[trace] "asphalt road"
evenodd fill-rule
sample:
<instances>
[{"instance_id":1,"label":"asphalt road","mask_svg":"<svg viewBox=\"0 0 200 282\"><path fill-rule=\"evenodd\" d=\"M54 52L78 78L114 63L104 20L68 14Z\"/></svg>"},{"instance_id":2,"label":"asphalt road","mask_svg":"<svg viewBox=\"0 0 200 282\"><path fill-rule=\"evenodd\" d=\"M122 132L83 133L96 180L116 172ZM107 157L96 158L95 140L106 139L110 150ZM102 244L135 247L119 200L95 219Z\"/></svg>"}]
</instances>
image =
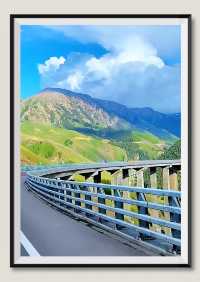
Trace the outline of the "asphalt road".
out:
<instances>
[{"instance_id":1,"label":"asphalt road","mask_svg":"<svg viewBox=\"0 0 200 282\"><path fill-rule=\"evenodd\" d=\"M32 192L25 189L23 185L25 177L22 177L21 202L21 230L41 256L145 256L152 255L145 248L137 246L133 247L126 244L120 239L114 235L110 235L97 229L97 230L90 227L86 223L80 222L68 216L49 206L43 201L37 198ZM28 255L22 246L22 255Z\"/></svg>"}]
</instances>

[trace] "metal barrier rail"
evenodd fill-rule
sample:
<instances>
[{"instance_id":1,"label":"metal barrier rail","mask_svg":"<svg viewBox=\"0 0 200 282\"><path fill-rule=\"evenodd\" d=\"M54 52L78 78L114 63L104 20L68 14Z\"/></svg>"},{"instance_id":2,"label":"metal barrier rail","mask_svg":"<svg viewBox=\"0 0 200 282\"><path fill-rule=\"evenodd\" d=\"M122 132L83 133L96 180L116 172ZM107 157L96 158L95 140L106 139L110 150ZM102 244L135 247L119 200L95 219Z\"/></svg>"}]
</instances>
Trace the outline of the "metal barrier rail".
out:
<instances>
[{"instance_id":1,"label":"metal barrier rail","mask_svg":"<svg viewBox=\"0 0 200 282\"><path fill-rule=\"evenodd\" d=\"M32 180L38 183L45 184L46 184L51 187L61 189L63 184L84 186L85 187L92 187L96 188L107 189L109 188L113 190L117 190L131 192L136 192L140 193L151 194L161 196L166 196L177 197L181 198L181 192L177 191L159 189L155 188L143 188L137 187L123 186L107 184L82 182L73 181L61 180L53 179L37 176L32 176L29 172L28 174L28 179Z\"/></svg>"},{"instance_id":2,"label":"metal barrier rail","mask_svg":"<svg viewBox=\"0 0 200 282\"><path fill-rule=\"evenodd\" d=\"M60 190L74 192L79 193L81 194L95 197L98 196L98 198L107 199L109 200L121 202L127 204L139 206L149 208L167 212L171 212L173 213L180 214L181 212L180 208L178 207L171 206L167 205L164 205L156 203L144 201L141 201L133 199L128 199L120 197L97 193L81 190L76 189L76 190L69 188L59 187ZM74 184L74 182L69 183L71 184L66 184L69 185L77 185L83 187L99 187L99 185L91 185L88 183L84 183L84 185L76 184L78 183ZM58 187L54 185L49 185L49 187L57 189ZM56 193L57 195L61 194L58 192L53 192ZM107 188L109 186L106 186L106 190ZM117 189L120 190L120 188Z\"/></svg>"},{"instance_id":3,"label":"metal barrier rail","mask_svg":"<svg viewBox=\"0 0 200 282\"><path fill-rule=\"evenodd\" d=\"M168 190L135 187L111 185L95 183L80 182L60 180L46 178L32 175L28 173L27 183L29 188L36 192L41 197L45 200L58 207L65 210L72 208L77 213L83 212L85 217L91 216L102 219L108 222L115 224L115 228L125 227L133 230L137 232L139 237L146 236L156 239L160 239L171 244L179 247L181 246L180 233L181 228L180 219L181 210L180 206L181 196L181 192ZM141 199L145 199L144 195L149 194L167 197L169 198L169 205L155 203L144 200L126 199L123 194L123 192L135 192L141 194ZM123 204L133 205L144 208L158 210L171 213L170 220L162 219L157 217L153 217L143 213L138 209L138 213L124 209ZM148 229L148 223L169 228L173 231L170 235ZM124 216L137 219L141 222L146 223L141 226L125 221ZM117 191L117 195L105 195L105 189L111 189L115 194ZM114 207L105 204L106 199L112 200L115 204ZM115 217L105 214L109 211L114 212ZM92 201L92 196L96 198L98 202ZM90 189L96 189L96 192L87 191ZM99 211L93 211L94 206ZM86 199L81 198L81 193Z\"/></svg>"}]
</instances>

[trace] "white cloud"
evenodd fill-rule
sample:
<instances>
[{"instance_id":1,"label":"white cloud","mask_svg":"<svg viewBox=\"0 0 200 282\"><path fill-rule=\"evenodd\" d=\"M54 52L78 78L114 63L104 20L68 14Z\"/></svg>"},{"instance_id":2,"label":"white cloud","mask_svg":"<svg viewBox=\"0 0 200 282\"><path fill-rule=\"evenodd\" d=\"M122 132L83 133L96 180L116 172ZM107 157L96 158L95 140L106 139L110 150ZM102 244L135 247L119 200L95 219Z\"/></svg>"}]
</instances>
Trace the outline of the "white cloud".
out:
<instances>
[{"instance_id":1,"label":"white cloud","mask_svg":"<svg viewBox=\"0 0 200 282\"><path fill-rule=\"evenodd\" d=\"M153 65L146 67L141 63L136 62L122 65L115 70L114 69L112 75L109 79L101 80L98 84L91 81L91 83L82 84L83 92L88 93L97 98L115 101L130 107L150 107L162 112L176 112L180 111L180 66L174 66L172 67L166 66L159 68Z\"/></svg>"},{"instance_id":2,"label":"white cloud","mask_svg":"<svg viewBox=\"0 0 200 282\"><path fill-rule=\"evenodd\" d=\"M80 90L81 84L82 82L84 77L80 71L77 71L73 73L68 76L67 79L62 80L57 83L58 86L61 87L69 89L73 91L75 91Z\"/></svg>"},{"instance_id":3,"label":"white cloud","mask_svg":"<svg viewBox=\"0 0 200 282\"><path fill-rule=\"evenodd\" d=\"M145 68L151 65L161 69L165 66L165 65L162 59L157 56L155 51L153 49L143 48L145 44L143 46L141 43L141 46L136 46L138 47L131 50L124 49L124 50L118 53L111 54L107 54L98 59L94 57L91 58L86 62L87 72L94 72L99 74L99 77L108 77L112 76L113 71L114 71L121 66L128 63L140 63L143 68Z\"/></svg>"},{"instance_id":4,"label":"white cloud","mask_svg":"<svg viewBox=\"0 0 200 282\"><path fill-rule=\"evenodd\" d=\"M57 58L53 57L37 67L41 75L44 86L60 87L89 94L94 97L115 101L126 105L130 107L151 107L157 110L165 112L175 112L180 110L180 65L176 65L168 66L159 54L156 44L152 44L157 40L155 34L153 42L144 36L145 32L141 33L143 36L139 36L133 32L133 28L106 28L82 27L76 36L76 30L73 27L64 29L65 34L77 37L83 42L97 42L107 49L107 53L98 58L91 54L81 53L70 53L65 61L64 57ZM161 32L158 38L163 38L163 31ZM165 35L169 40L169 36ZM63 65L61 69L59 65Z\"/></svg>"},{"instance_id":5,"label":"white cloud","mask_svg":"<svg viewBox=\"0 0 200 282\"><path fill-rule=\"evenodd\" d=\"M138 47L138 49L129 50L124 50L120 52L108 53L99 58L78 54L69 55L62 68L55 73L47 72L42 77L44 87L50 86L63 88L88 94L94 97L108 100L112 100L126 105L129 107L141 107L148 106L163 112L175 112L180 110L180 95L179 86L180 70L179 66L170 66L165 65L161 58L156 55L156 50L147 48L147 46Z\"/></svg>"},{"instance_id":6,"label":"white cloud","mask_svg":"<svg viewBox=\"0 0 200 282\"><path fill-rule=\"evenodd\" d=\"M62 56L58 57L60 58L55 57L51 57L47 60L43 63L45 64L38 64L38 70L41 75L45 75L44 74L49 72L52 71L57 71L60 67L61 64L62 66L65 62L66 61L64 57Z\"/></svg>"},{"instance_id":7,"label":"white cloud","mask_svg":"<svg viewBox=\"0 0 200 282\"><path fill-rule=\"evenodd\" d=\"M116 26L110 25L103 26L95 25L67 25L63 26L48 26L48 28L61 32L67 37L70 37L83 43L93 42L94 43L98 43L102 46L108 50L116 50L121 51L125 47L130 46L131 50L134 46L136 39L143 40L147 44L152 47L156 49L159 55L163 56L168 59L175 60L180 62L180 25L132 25L126 26L120 25Z\"/></svg>"}]
</instances>

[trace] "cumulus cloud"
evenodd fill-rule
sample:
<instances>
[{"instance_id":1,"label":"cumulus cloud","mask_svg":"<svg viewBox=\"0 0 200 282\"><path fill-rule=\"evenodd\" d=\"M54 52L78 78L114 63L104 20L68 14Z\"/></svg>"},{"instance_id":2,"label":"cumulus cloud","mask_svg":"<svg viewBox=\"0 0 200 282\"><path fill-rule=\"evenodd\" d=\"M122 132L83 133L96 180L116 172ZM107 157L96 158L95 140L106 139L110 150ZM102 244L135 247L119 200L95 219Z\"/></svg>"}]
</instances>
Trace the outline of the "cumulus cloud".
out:
<instances>
[{"instance_id":1,"label":"cumulus cloud","mask_svg":"<svg viewBox=\"0 0 200 282\"><path fill-rule=\"evenodd\" d=\"M154 33L152 41L146 35L145 30L141 31L140 37L132 28L117 27L119 28L85 27L84 25L79 31L79 40L83 42L97 42L107 49L107 53L98 58L92 54L78 53L70 53L66 59L61 56L60 58L52 57L38 67L44 86L60 87L89 94L94 97L115 101L126 105L130 107L150 107L163 112L175 112L180 111L180 64L168 65L159 53L162 48L155 43L157 38ZM78 38L77 29L72 27L63 28L63 32L69 36Z\"/></svg>"},{"instance_id":2,"label":"cumulus cloud","mask_svg":"<svg viewBox=\"0 0 200 282\"><path fill-rule=\"evenodd\" d=\"M98 59L94 57L93 57L86 62L86 68L87 66L89 72L97 72L108 77L112 74L115 69L125 64L138 62L141 66L146 67L150 65L153 65L157 67L157 68L161 68L165 65L162 59L157 56L156 51L152 48L146 48L145 43L140 42L139 44L133 44L134 48L130 49L125 48L120 52L112 54L107 54Z\"/></svg>"},{"instance_id":3,"label":"cumulus cloud","mask_svg":"<svg viewBox=\"0 0 200 282\"><path fill-rule=\"evenodd\" d=\"M159 56L164 57L168 60L168 59L177 61L177 63L180 62L180 26L176 25L130 25L122 26L124 25L107 25L103 26L87 25L66 25L64 26L46 26L50 29L61 32L67 37L70 37L77 40L83 43L93 42L98 43L102 46L108 50L116 51L120 51L126 48L133 49L136 39L142 39L148 46L148 48L152 47L156 49Z\"/></svg>"},{"instance_id":4,"label":"cumulus cloud","mask_svg":"<svg viewBox=\"0 0 200 282\"><path fill-rule=\"evenodd\" d=\"M61 87L67 88L73 91L80 90L80 87L84 77L80 71L77 71L71 74L64 80L59 81L57 84L60 88Z\"/></svg>"},{"instance_id":5,"label":"cumulus cloud","mask_svg":"<svg viewBox=\"0 0 200 282\"><path fill-rule=\"evenodd\" d=\"M62 56L58 57L60 58L55 57L51 57L42 64L38 64L38 70L41 75L42 75L49 72L53 71L57 71L60 67L61 64L62 66L65 62L66 61L64 57Z\"/></svg>"},{"instance_id":6,"label":"cumulus cloud","mask_svg":"<svg viewBox=\"0 0 200 282\"><path fill-rule=\"evenodd\" d=\"M179 106L180 104L180 66L165 66L162 68L157 68L154 64L144 68L143 64L137 62L135 63L131 63L125 64L114 70L110 79L102 80L97 84L91 82L91 84L87 82L85 89L90 89L90 93L97 98L113 100L130 107L151 107L162 112L176 112L180 110ZM83 89L84 85L82 85Z\"/></svg>"}]
</instances>

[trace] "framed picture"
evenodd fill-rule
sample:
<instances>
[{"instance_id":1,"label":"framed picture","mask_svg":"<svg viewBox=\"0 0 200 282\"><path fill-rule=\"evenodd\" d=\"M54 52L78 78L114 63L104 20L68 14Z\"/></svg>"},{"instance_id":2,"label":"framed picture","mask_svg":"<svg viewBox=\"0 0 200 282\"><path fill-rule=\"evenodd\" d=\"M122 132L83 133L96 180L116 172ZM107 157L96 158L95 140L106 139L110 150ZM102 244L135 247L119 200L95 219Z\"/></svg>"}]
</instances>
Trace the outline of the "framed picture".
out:
<instances>
[{"instance_id":1,"label":"framed picture","mask_svg":"<svg viewBox=\"0 0 200 282\"><path fill-rule=\"evenodd\" d=\"M10 231L11 244L10 267L39 266L99 267L156 266L190 266L190 166L190 151L191 41L191 15L16 15L10 15L10 66L11 144Z\"/></svg>"}]
</instances>

